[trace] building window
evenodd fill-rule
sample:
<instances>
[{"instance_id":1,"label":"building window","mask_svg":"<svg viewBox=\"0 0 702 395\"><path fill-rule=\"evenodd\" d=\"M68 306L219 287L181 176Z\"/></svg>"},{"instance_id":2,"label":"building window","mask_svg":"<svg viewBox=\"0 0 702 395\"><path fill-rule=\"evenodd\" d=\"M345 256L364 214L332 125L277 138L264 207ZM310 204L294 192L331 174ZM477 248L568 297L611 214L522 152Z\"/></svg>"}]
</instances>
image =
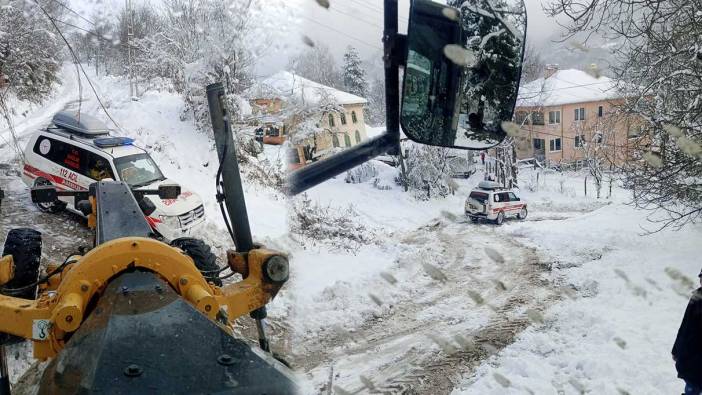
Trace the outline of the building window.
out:
<instances>
[{"instance_id":1,"label":"building window","mask_svg":"<svg viewBox=\"0 0 702 395\"><path fill-rule=\"evenodd\" d=\"M527 116L528 118L528 113L524 111L517 111L514 118L516 123L519 125L523 125L526 124Z\"/></svg>"},{"instance_id":2,"label":"building window","mask_svg":"<svg viewBox=\"0 0 702 395\"><path fill-rule=\"evenodd\" d=\"M603 117L603 106L599 106L598 109L598 117Z\"/></svg>"},{"instance_id":3,"label":"building window","mask_svg":"<svg viewBox=\"0 0 702 395\"><path fill-rule=\"evenodd\" d=\"M352 121L354 124L358 122L357 117L355 111L352 111L351 113Z\"/></svg>"},{"instance_id":4,"label":"building window","mask_svg":"<svg viewBox=\"0 0 702 395\"><path fill-rule=\"evenodd\" d=\"M357 144L361 142L361 136L359 131L357 129L355 132L355 139Z\"/></svg>"},{"instance_id":5,"label":"building window","mask_svg":"<svg viewBox=\"0 0 702 395\"><path fill-rule=\"evenodd\" d=\"M333 147L339 147L340 145L338 137L336 134L333 134L332 139Z\"/></svg>"},{"instance_id":6,"label":"building window","mask_svg":"<svg viewBox=\"0 0 702 395\"><path fill-rule=\"evenodd\" d=\"M334 117L333 114L329 114L328 116L329 124L330 127L334 127L335 125L334 121Z\"/></svg>"},{"instance_id":7,"label":"building window","mask_svg":"<svg viewBox=\"0 0 702 395\"><path fill-rule=\"evenodd\" d=\"M344 125L346 124L346 117L345 113L340 113L340 116L341 124Z\"/></svg>"},{"instance_id":8,"label":"building window","mask_svg":"<svg viewBox=\"0 0 702 395\"><path fill-rule=\"evenodd\" d=\"M545 148L545 140L543 139L533 139L533 146L535 150L544 150Z\"/></svg>"},{"instance_id":9,"label":"building window","mask_svg":"<svg viewBox=\"0 0 702 395\"><path fill-rule=\"evenodd\" d=\"M577 135L579 136L575 136L575 147L578 148L582 148L584 144L584 135Z\"/></svg>"},{"instance_id":10,"label":"building window","mask_svg":"<svg viewBox=\"0 0 702 395\"><path fill-rule=\"evenodd\" d=\"M594 136L593 137L593 142L597 144L601 144L603 141L603 134L600 132L596 132Z\"/></svg>"},{"instance_id":11,"label":"building window","mask_svg":"<svg viewBox=\"0 0 702 395\"><path fill-rule=\"evenodd\" d=\"M580 121L585 120L585 109L583 108L577 108L573 111L575 111L575 121Z\"/></svg>"},{"instance_id":12,"label":"building window","mask_svg":"<svg viewBox=\"0 0 702 395\"><path fill-rule=\"evenodd\" d=\"M560 124L560 111L549 111L549 124Z\"/></svg>"},{"instance_id":13,"label":"building window","mask_svg":"<svg viewBox=\"0 0 702 395\"><path fill-rule=\"evenodd\" d=\"M531 113L531 121L533 125L544 125L544 116L543 112L535 111Z\"/></svg>"},{"instance_id":14,"label":"building window","mask_svg":"<svg viewBox=\"0 0 702 395\"><path fill-rule=\"evenodd\" d=\"M559 138L555 139L550 140L550 151L552 152L561 150L561 139Z\"/></svg>"},{"instance_id":15,"label":"building window","mask_svg":"<svg viewBox=\"0 0 702 395\"><path fill-rule=\"evenodd\" d=\"M351 139L348 133L345 133L344 136L345 145L346 147L350 147L352 145L351 140Z\"/></svg>"}]
</instances>

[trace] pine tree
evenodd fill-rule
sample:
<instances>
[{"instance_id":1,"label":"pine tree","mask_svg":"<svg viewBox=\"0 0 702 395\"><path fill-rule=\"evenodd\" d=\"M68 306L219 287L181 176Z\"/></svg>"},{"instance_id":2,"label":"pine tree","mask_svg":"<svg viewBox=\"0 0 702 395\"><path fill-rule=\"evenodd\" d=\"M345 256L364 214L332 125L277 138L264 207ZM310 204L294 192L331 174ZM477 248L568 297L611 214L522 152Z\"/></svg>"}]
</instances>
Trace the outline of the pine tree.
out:
<instances>
[{"instance_id":1,"label":"pine tree","mask_svg":"<svg viewBox=\"0 0 702 395\"><path fill-rule=\"evenodd\" d=\"M349 45L345 54L344 53L343 71L342 71L344 83L346 90L351 93L361 97L366 97L368 88L366 80L366 74L361 62L360 57L356 49Z\"/></svg>"}]
</instances>

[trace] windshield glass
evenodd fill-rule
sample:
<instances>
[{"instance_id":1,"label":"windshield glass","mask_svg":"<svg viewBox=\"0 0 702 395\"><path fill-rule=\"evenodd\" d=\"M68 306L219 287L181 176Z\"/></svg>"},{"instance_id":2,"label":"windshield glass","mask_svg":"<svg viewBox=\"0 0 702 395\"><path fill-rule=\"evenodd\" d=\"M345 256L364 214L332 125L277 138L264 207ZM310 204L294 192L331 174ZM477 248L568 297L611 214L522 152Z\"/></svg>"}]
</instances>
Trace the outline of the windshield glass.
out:
<instances>
[{"instance_id":1,"label":"windshield glass","mask_svg":"<svg viewBox=\"0 0 702 395\"><path fill-rule=\"evenodd\" d=\"M143 186L165 179L158 167L151 157L146 153L142 153L114 159L114 162L119 178L133 187Z\"/></svg>"}]
</instances>

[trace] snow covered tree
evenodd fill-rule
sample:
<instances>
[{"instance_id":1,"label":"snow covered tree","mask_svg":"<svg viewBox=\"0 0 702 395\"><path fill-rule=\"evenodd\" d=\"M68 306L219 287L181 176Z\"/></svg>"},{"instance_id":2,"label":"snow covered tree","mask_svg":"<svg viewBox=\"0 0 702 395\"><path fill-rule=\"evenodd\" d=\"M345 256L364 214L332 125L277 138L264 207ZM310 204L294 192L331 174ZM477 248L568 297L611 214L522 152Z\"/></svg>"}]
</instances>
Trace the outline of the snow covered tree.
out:
<instances>
[{"instance_id":1,"label":"snow covered tree","mask_svg":"<svg viewBox=\"0 0 702 395\"><path fill-rule=\"evenodd\" d=\"M365 98L368 91L368 85L366 81L366 74L357 50L353 46L348 46L343 58L343 65L342 72L345 90L353 94Z\"/></svg>"},{"instance_id":2,"label":"snow covered tree","mask_svg":"<svg viewBox=\"0 0 702 395\"><path fill-rule=\"evenodd\" d=\"M386 119L385 96L385 82L383 78L375 77L371 83L368 92L368 105L367 109L368 117L367 119L369 124L375 126L385 124Z\"/></svg>"},{"instance_id":3,"label":"snow covered tree","mask_svg":"<svg viewBox=\"0 0 702 395\"><path fill-rule=\"evenodd\" d=\"M543 77L546 65L540 53L533 44L530 44L525 47L522 68L522 74L521 79L522 83L525 83L533 81L541 77Z\"/></svg>"},{"instance_id":4,"label":"snow covered tree","mask_svg":"<svg viewBox=\"0 0 702 395\"><path fill-rule=\"evenodd\" d=\"M455 183L450 176L454 173L451 156L453 150L446 148L422 145L413 143L408 143L409 147L405 149L406 156L405 161L406 170L404 176L398 175L396 180L399 185L406 186L418 200L427 200L434 197L444 197L453 192L456 188Z\"/></svg>"},{"instance_id":5,"label":"snow covered tree","mask_svg":"<svg viewBox=\"0 0 702 395\"><path fill-rule=\"evenodd\" d=\"M619 114L640 120L640 124L632 125L629 141L629 160L622 168L624 185L633 190L633 200L637 207L654 211L655 215L648 218L658 225L658 229L670 226L678 228L690 222L698 221L702 216L702 124L702 48L698 42L702 32L702 0L591 0L575 4L569 0L553 0L547 10L554 16L565 15L573 21L567 33L572 35L581 32L588 34L596 33L622 43L616 50L618 62L611 68L618 83L618 88L628 99L617 108Z\"/></svg>"},{"instance_id":6,"label":"snow covered tree","mask_svg":"<svg viewBox=\"0 0 702 395\"><path fill-rule=\"evenodd\" d=\"M322 84L339 89L343 89L343 82L339 68L328 46L322 43L316 43L313 47L309 47L291 58L289 61L288 68L297 75Z\"/></svg>"},{"instance_id":7,"label":"snow covered tree","mask_svg":"<svg viewBox=\"0 0 702 395\"><path fill-rule=\"evenodd\" d=\"M62 43L60 38L45 15L35 4L20 0L9 0L0 5L0 74L4 74L9 80L8 92L15 94L18 99L39 102L50 93L55 83L59 82L58 73L60 69L62 54ZM48 13L55 17L60 13L56 8L49 5L43 6Z\"/></svg>"}]
</instances>

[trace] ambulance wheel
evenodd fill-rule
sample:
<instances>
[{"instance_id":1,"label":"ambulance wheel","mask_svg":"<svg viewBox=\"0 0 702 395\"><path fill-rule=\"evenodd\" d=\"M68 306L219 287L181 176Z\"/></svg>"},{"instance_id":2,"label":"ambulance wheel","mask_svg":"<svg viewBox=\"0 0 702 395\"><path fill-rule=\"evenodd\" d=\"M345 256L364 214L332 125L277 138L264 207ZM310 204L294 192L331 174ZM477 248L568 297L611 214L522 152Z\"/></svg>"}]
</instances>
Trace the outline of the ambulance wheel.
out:
<instances>
[{"instance_id":1,"label":"ambulance wheel","mask_svg":"<svg viewBox=\"0 0 702 395\"><path fill-rule=\"evenodd\" d=\"M40 211L50 213L55 213L59 212L65 208L66 204L65 202L58 201L50 203L36 203L36 205ZM43 178L37 178L34 183L34 186L49 186L53 184L51 182Z\"/></svg>"},{"instance_id":2,"label":"ambulance wheel","mask_svg":"<svg viewBox=\"0 0 702 395\"><path fill-rule=\"evenodd\" d=\"M526 207L523 207L518 214L518 219L523 220L527 217L528 212Z\"/></svg>"},{"instance_id":3,"label":"ambulance wheel","mask_svg":"<svg viewBox=\"0 0 702 395\"><path fill-rule=\"evenodd\" d=\"M171 241L171 246L179 248L194 261L196 267L201 272L206 280L213 283L218 286L222 286L222 282L217 271L219 269L216 262L216 257L211 251L211 247L201 240L187 237L183 237Z\"/></svg>"},{"instance_id":4,"label":"ambulance wheel","mask_svg":"<svg viewBox=\"0 0 702 395\"><path fill-rule=\"evenodd\" d=\"M14 275L12 280L0 287L0 294L31 300L36 298L37 282L39 271L42 244L41 233L32 229L24 228L17 228L9 231L5 241L2 256L12 255L14 266ZM21 342L25 339L4 333L0 333L0 345L16 344Z\"/></svg>"},{"instance_id":5,"label":"ambulance wheel","mask_svg":"<svg viewBox=\"0 0 702 395\"><path fill-rule=\"evenodd\" d=\"M504 214L503 212L499 212L496 219L495 219L494 223L497 225L501 225L504 221Z\"/></svg>"}]
</instances>

